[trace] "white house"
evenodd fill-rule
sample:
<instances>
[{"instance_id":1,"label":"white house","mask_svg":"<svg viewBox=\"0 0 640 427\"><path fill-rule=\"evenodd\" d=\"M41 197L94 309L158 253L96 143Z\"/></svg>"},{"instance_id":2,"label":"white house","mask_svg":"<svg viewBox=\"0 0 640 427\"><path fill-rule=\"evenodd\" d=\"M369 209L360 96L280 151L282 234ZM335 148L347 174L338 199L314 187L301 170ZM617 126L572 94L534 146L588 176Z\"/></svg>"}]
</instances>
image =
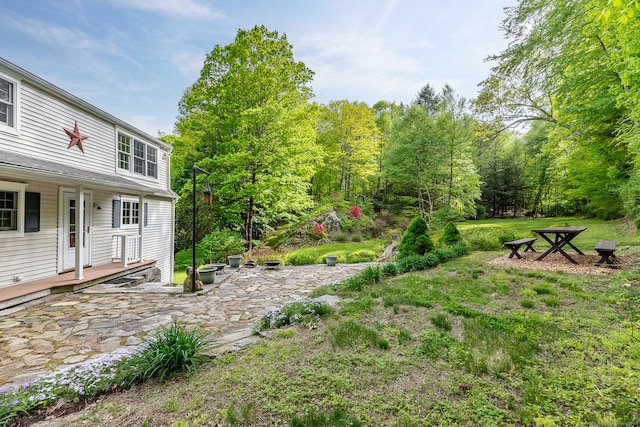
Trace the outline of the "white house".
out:
<instances>
[{"instance_id":1,"label":"white house","mask_svg":"<svg viewBox=\"0 0 640 427\"><path fill-rule=\"evenodd\" d=\"M15 303L62 290L76 289L109 278L155 267L160 268L162 281L172 281L175 194L170 189L170 146L0 57L0 250L2 257L0 264L0 309Z\"/></svg>"}]
</instances>

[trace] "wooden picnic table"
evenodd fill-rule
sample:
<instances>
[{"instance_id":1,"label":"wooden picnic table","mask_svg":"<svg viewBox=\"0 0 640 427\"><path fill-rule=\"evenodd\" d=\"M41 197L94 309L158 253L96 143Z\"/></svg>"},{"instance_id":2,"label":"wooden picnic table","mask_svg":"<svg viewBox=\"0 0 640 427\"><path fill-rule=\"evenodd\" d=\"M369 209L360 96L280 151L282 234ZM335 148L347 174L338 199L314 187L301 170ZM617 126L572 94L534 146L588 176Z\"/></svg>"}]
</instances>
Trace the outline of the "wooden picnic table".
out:
<instances>
[{"instance_id":1,"label":"wooden picnic table","mask_svg":"<svg viewBox=\"0 0 640 427\"><path fill-rule=\"evenodd\" d=\"M573 264L579 264L564 251L563 247L568 246L574 249L579 254L584 255L584 253L574 246L571 242L577 235L586 229L586 227L564 226L562 227L554 227L531 230L540 236L551 245L551 248L538 257L537 260L542 260L549 254L557 252L561 254Z\"/></svg>"}]
</instances>

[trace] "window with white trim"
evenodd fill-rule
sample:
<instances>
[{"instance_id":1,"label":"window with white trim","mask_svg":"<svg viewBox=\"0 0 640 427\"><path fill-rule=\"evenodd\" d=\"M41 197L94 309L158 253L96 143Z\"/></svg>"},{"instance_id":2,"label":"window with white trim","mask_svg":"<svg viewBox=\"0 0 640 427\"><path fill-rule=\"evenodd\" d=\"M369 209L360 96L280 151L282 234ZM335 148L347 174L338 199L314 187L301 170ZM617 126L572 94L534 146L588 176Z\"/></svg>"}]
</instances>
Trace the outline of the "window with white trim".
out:
<instances>
[{"instance_id":1,"label":"window with white trim","mask_svg":"<svg viewBox=\"0 0 640 427\"><path fill-rule=\"evenodd\" d=\"M5 237L9 237L22 236L24 232L25 198L25 190L26 184L8 182L0 181L0 238Z\"/></svg>"},{"instance_id":2,"label":"window with white trim","mask_svg":"<svg viewBox=\"0 0 640 427\"><path fill-rule=\"evenodd\" d=\"M139 201L123 199L122 202L122 226L125 227L129 225L138 225L140 220L140 205Z\"/></svg>"},{"instance_id":3,"label":"window with white trim","mask_svg":"<svg viewBox=\"0 0 640 427\"><path fill-rule=\"evenodd\" d=\"M153 178L157 178L158 169L157 160L157 148L139 139L130 136L118 131L118 169L120 170Z\"/></svg>"},{"instance_id":4,"label":"window with white trim","mask_svg":"<svg viewBox=\"0 0 640 427\"><path fill-rule=\"evenodd\" d=\"M11 80L1 75L0 76L0 127L16 129L17 105L16 99L17 97L17 82Z\"/></svg>"}]
</instances>

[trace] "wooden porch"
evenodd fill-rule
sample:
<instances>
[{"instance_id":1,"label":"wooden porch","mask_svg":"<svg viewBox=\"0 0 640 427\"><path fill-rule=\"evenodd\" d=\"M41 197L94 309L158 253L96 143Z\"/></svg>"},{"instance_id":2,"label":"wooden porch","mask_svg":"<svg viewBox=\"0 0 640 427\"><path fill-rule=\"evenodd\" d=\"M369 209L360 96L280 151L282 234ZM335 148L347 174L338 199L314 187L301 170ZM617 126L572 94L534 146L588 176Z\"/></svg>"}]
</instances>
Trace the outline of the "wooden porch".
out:
<instances>
[{"instance_id":1,"label":"wooden porch","mask_svg":"<svg viewBox=\"0 0 640 427\"><path fill-rule=\"evenodd\" d=\"M125 268L121 262L113 262L108 264L83 268L83 279L75 279L75 272L71 271L47 278L29 282L22 282L8 287L0 288L0 310L53 294L76 291L87 287L113 279L131 274L153 267L157 261L154 260L145 260L145 261L128 264Z\"/></svg>"}]
</instances>

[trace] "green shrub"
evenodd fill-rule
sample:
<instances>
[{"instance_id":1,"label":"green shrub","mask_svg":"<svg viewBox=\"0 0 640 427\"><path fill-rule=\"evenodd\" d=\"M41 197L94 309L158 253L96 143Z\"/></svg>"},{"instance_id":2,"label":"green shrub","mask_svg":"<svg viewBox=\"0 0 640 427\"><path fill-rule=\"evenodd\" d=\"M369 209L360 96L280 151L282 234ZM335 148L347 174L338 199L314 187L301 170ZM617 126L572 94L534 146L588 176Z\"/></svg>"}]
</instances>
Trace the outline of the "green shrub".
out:
<instances>
[{"instance_id":1,"label":"green shrub","mask_svg":"<svg viewBox=\"0 0 640 427\"><path fill-rule=\"evenodd\" d=\"M349 427L358 427L362 425L356 418L348 414L343 410L338 408L334 408L330 415L326 415L319 410L314 408L309 412L301 416L296 414L289 423L290 427L328 427L332 426Z\"/></svg>"},{"instance_id":2,"label":"green shrub","mask_svg":"<svg viewBox=\"0 0 640 427\"><path fill-rule=\"evenodd\" d=\"M441 245L451 245L462 241L462 236L455 224L455 223L450 221L444 228L443 232L438 242Z\"/></svg>"},{"instance_id":3,"label":"green shrub","mask_svg":"<svg viewBox=\"0 0 640 427\"><path fill-rule=\"evenodd\" d=\"M388 263L384 265L383 264L381 272L383 276L396 276L398 273L398 269L395 263Z\"/></svg>"},{"instance_id":4,"label":"green shrub","mask_svg":"<svg viewBox=\"0 0 640 427\"><path fill-rule=\"evenodd\" d=\"M433 325L440 329L444 331L449 331L453 328L452 327L449 317L446 313L438 313L430 318L431 321Z\"/></svg>"},{"instance_id":5,"label":"green shrub","mask_svg":"<svg viewBox=\"0 0 640 427\"><path fill-rule=\"evenodd\" d=\"M359 250L347 254L347 263L355 263L368 262L375 261L376 255L374 251L365 249L361 249L363 250Z\"/></svg>"},{"instance_id":6,"label":"green shrub","mask_svg":"<svg viewBox=\"0 0 640 427\"><path fill-rule=\"evenodd\" d=\"M425 261L424 257L420 255L414 254L415 255L410 255L400 259L397 262L399 272L404 273L414 271L420 271L429 268Z\"/></svg>"},{"instance_id":7,"label":"green shrub","mask_svg":"<svg viewBox=\"0 0 640 427\"><path fill-rule=\"evenodd\" d=\"M298 266L303 265L316 264L318 259L312 255L304 253L296 253L287 257L286 262L290 265Z\"/></svg>"},{"instance_id":8,"label":"green shrub","mask_svg":"<svg viewBox=\"0 0 640 427\"><path fill-rule=\"evenodd\" d=\"M347 242L349 239L349 235L346 233L342 231L337 231L330 236L331 240L335 241L336 242Z\"/></svg>"},{"instance_id":9,"label":"green shrub","mask_svg":"<svg viewBox=\"0 0 640 427\"><path fill-rule=\"evenodd\" d=\"M490 228L480 229L482 228L473 229L464 235L464 240L468 243L470 250L487 251L493 251L503 249L504 242L515 240L516 236L512 230L500 227L502 228Z\"/></svg>"},{"instance_id":10,"label":"green shrub","mask_svg":"<svg viewBox=\"0 0 640 427\"><path fill-rule=\"evenodd\" d=\"M154 378L163 379L174 373L183 371L192 372L196 371L209 358L202 352L214 341L209 338L209 334L202 331L198 327L187 331L184 326L175 322L169 327L162 327L155 332L152 338L144 342L142 351L133 355L119 370L120 383L127 386L137 382L144 382Z\"/></svg>"},{"instance_id":11,"label":"green shrub","mask_svg":"<svg viewBox=\"0 0 640 427\"><path fill-rule=\"evenodd\" d=\"M204 257L198 264L209 263L217 263L226 262L227 256L241 254L245 252L245 241L238 232L227 229L220 230L215 229L201 240L197 247L197 253Z\"/></svg>"},{"instance_id":12,"label":"green shrub","mask_svg":"<svg viewBox=\"0 0 640 427\"><path fill-rule=\"evenodd\" d=\"M420 216L416 216L411 222L404 233L398 248L398 259L413 255L422 255L434 249L434 245L428 234L428 227L426 221Z\"/></svg>"}]
</instances>

